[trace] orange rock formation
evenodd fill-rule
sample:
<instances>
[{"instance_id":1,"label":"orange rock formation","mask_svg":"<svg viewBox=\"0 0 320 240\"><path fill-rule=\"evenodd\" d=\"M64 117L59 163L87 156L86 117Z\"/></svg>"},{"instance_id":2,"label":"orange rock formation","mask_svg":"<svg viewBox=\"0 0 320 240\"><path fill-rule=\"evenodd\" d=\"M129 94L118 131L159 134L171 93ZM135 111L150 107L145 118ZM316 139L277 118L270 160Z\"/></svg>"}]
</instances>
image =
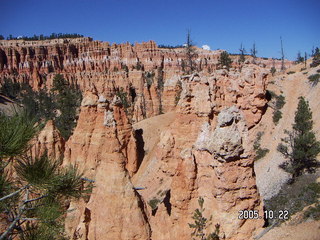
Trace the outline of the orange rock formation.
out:
<instances>
[{"instance_id":1,"label":"orange rock formation","mask_svg":"<svg viewBox=\"0 0 320 240\"><path fill-rule=\"evenodd\" d=\"M205 199L206 217L213 216L213 224L207 231L213 231L215 222L221 225L221 235L229 239L253 239L255 232L263 226L263 220L238 220L239 210L258 210L262 216L262 206L256 185L253 167L253 151L248 139L251 135L251 128L259 122L266 107L265 87L268 79L268 74L272 61L259 59L260 63L255 65L248 62L239 68L236 62L230 72L224 69L216 70L220 51L198 50L197 64L199 72L191 75L183 75L181 63L184 58L183 49L161 49L152 41L145 43L132 45L128 43L119 45L83 39L30 42L16 41L0 41L0 77L13 77L18 81L27 81L36 89L44 86L51 87L54 74L62 72L69 81L79 85L84 94L79 119L73 134L65 144L56 137L49 137L56 131L50 121L38 140L35 151L42 153L44 149L55 157L60 156L64 146L64 164L77 164L87 177L95 181L92 195L88 201L71 202L66 220L66 230L68 235L74 239L154 239L190 239L191 230L188 225L192 220L192 214L197 207L197 200L200 196ZM124 102L119 99L119 92L126 92L128 108L124 108Z\"/></svg>"}]
</instances>

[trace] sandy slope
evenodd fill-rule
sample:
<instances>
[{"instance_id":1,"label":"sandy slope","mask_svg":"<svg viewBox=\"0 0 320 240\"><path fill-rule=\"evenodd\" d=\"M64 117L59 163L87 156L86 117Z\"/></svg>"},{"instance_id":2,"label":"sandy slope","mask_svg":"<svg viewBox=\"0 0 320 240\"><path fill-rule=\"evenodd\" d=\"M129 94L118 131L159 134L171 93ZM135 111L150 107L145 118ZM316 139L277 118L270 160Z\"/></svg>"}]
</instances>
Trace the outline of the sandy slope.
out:
<instances>
[{"instance_id":1,"label":"sandy slope","mask_svg":"<svg viewBox=\"0 0 320 240\"><path fill-rule=\"evenodd\" d=\"M320 84L312 88L307 79L310 75L315 74L318 68L308 69L302 72L300 70L304 65L299 64L286 71L295 71L295 74L282 74L274 77L268 87L268 90L272 91L279 95L280 93L284 95L286 103L281 111L283 115L276 127L272 120L273 109L269 108L268 109L262 120L254 130L257 134L258 130L264 132L261 142L262 148L267 148L271 151L262 159L258 160L255 164L255 170L257 177L257 183L260 193L264 199L267 199L278 192L281 186L287 180L287 174L277 167L284 159L280 153L276 149L281 140L284 136L284 130L286 129L290 130L298 104L298 98L303 95L309 102L313 114L314 124L314 129L317 135L317 138L320 139L320 116L319 112L320 106ZM309 72L306 74L303 72Z\"/></svg>"},{"instance_id":2,"label":"sandy slope","mask_svg":"<svg viewBox=\"0 0 320 240\"><path fill-rule=\"evenodd\" d=\"M276 127L272 120L272 116L273 110L269 107L261 122L253 131L263 131L264 133L261 142L261 146L271 151L262 159L255 162L255 169L258 187L263 199L267 199L278 192L283 184L286 180L287 176L285 172L281 170L278 166L284 159L280 153L276 149L281 140L285 136L283 133L285 129L290 130L292 124L294 120L295 110L296 112L299 97L303 96L309 101L310 107L313 113L314 127L318 141L320 138L320 116L319 112L320 106L320 85L313 87L308 83L308 77L316 72L320 67L308 69L304 71L300 71L305 65L299 64L286 71L294 71L297 73L291 74L279 74L270 80L275 82L269 84L268 89L279 95L280 93L285 96L286 102L282 110L283 117ZM293 223L287 223L272 229L260 238L262 240L320 240L320 221L314 221L308 220L307 222Z\"/></svg>"}]
</instances>

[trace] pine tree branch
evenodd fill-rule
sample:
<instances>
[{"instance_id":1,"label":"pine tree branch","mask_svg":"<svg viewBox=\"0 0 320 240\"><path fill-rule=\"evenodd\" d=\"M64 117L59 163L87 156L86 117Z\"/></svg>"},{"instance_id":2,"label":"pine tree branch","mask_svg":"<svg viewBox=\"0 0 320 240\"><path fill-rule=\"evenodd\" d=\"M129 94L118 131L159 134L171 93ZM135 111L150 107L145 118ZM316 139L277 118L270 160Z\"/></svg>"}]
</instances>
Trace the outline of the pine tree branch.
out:
<instances>
[{"instance_id":1,"label":"pine tree branch","mask_svg":"<svg viewBox=\"0 0 320 240\"><path fill-rule=\"evenodd\" d=\"M10 225L6 231L0 236L0 240L2 240L6 239L6 236L14 229L17 222L19 221L22 214L22 210L19 214Z\"/></svg>"},{"instance_id":2,"label":"pine tree branch","mask_svg":"<svg viewBox=\"0 0 320 240\"><path fill-rule=\"evenodd\" d=\"M24 201L23 204L27 204L27 203L39 200L48 196L49 195L42 195L42 196L35 198L27 200Z\"/></svg>"},{"instance_id":3,"label":"pine tree branch","mask_svg":"<svg viewBox=\"0 0 320 240\"><path fill-rule=\"evenodd\" d=\"M1 198L0 197L0 201L6 200L6 199L14 196L20 192L28 187L28 185L25 186L14 192L8 195Z\"/></svg>"},{"instance_id":4,"label":"pine tree branch","mask_svg":"<svg viewBox=\"0 0 320 240\"><path fill-rule=\"evenodd\" d=\"M26 221L38 221L42 219L37 218L20 218L21 220Z\"/></svg>"}]
</instances>

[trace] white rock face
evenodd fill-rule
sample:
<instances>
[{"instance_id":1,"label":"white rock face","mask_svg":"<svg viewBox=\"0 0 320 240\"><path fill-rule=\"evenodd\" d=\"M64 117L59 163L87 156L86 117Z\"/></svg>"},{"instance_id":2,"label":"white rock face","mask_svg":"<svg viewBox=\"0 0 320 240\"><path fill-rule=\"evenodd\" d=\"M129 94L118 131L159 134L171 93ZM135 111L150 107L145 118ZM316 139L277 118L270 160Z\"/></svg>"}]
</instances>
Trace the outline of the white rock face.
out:
<instances>
[{"instance_id":1,"label":"white rock face","mask_svg":"<svg viewBox=\"0 0 320 240\"><path fill-rule=\"evenodd\" d=\"M219 127L223 127L232 125L233 121L237 121L241 120L242 116L241 117L239 109L235 106L231 106L233 107L227 108L225 109L220 112L218 116L218 125Z\"/></svg>"},{"instance_id":2,"label":"white rock face","mask_svg":"<svg viewBox=\"0 0 320 240\"><path fill-rule=\"evenodd\" d=\"M203 125L196 142L195 147L199 150L206 150L210 152L215 158L222 162L231 161L236 158L240 157L244 150L243 145L243 138L246 131L246 127L244 122L243 117L239 110L236 106L232 106L221 111L218 116L218 122L217 126L213 132L210 126L207 122Z\"/></svg>"},{"instance_id":3,"label":"white rock face","mask_svg":"<svg viewBox=\"0 0 320 240\"><path fill-rule=\"evenodd\" d=\"M86 92L84 97L81 103L81 106L86 107L93 106L97 105L98 97L98 96L90 92Z\"/></svg>"},{"instance_id":4,"label":"white rock face","mask_svg":"<svg viewBox=\"0 0 320 240\"><path fill-rule=\"evenodd\" d=\"M116 123L114 119L113 112L109 110L107 111L105 111L104 120L104 126L111 127L115 127L116 125Z\"/></svg>"}]
</instances>

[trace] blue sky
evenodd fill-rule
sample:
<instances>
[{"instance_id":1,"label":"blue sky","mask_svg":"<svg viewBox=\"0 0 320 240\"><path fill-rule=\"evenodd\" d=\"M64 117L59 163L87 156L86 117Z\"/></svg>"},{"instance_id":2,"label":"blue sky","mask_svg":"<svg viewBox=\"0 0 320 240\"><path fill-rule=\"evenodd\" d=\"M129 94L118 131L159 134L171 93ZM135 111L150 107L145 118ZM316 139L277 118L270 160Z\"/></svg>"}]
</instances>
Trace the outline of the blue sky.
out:
<instances>
[{"instance_id":1,"label":"blue sky","mask_svg":"<svg viewBox=\"0 0 320 240\"><path fill-rule=\"evenodd\" d=\"M280 36L282 36L286 58L295 59L298 51L310 53L313 46L320 46L320 16L319 12L320 6L320 0L270 0L266 1L252 0L210 0L187 0L183 1L165 0L76 0L0 0L1 5L1 18L0 33L6 37L10 34L14 36L40 34L49 35L53 32L58 33L77 33L92 37L96 40L100 40L119 43L130 41L131 43L151 40L155 40L159 44L177 45L184 43L187 29L191 29L191 36L194 42L199 46L206 44L213 49L224 49L233 53L238 52L241 42L249 51L255 41L259 56L270 57L280 57Z\"/></svg>"}]
</instances>

